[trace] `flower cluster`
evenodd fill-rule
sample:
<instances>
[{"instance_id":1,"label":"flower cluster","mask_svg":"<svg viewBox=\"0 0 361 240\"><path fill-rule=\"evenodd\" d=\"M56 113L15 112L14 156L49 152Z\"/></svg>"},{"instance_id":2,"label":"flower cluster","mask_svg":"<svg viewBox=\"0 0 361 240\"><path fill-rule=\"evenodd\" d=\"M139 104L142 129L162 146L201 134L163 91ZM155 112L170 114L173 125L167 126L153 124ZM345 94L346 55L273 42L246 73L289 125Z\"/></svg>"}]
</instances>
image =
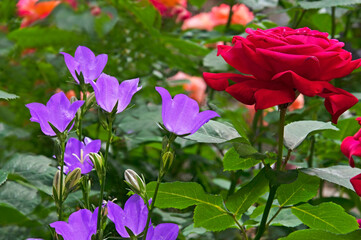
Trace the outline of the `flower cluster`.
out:
<instances>
[{"instance_id":1,"label":"flower cluster","mask_svg":"<svg viewBox=\"0 0 361 240\"><path fill-rule=\"evenodd\" d=\"M203 12L185 20L182 26L182 30L193 29L200 29L210 31L214 29L217 26L226 24L229 18L230 6L226 4L221 4L220 6L216 6L212 8L210 12ZM232 15L231 24L245 25L252 21L254 17L253 13L248 9L248 7L243 4L235 4L232 8Z\"/></svg>"},{"instance_id":2,"label":"flower cluster","mask_svg":"<svg viewBox=\"0 0 361 240\"><path fill-rule=\"evenodd\" d=\"M361 59L353 60L350 52L343 49L344 44L335 39L329 39L328 34L307 28L293 29L286 27L278 27L273 29L263 30L246 29L248 37L234 36L233 41L234 46L218 45L218 55L222 56L227 63L245 75L230 73L204 73L204 78L208 85L218 91L225 91L241 102L248 105L255 104L255 109L265 109L273 106L292 103L296 97L296 91L310 97L317 96L325 98L325 107L332 116L332 120L335 124L339 116L348 109L357 103L358 99L343 89L334 87L330 82L334 78L344 77L360 66ZM236 83L230 86L228 80Z\"/></svg>"}]
</instances>

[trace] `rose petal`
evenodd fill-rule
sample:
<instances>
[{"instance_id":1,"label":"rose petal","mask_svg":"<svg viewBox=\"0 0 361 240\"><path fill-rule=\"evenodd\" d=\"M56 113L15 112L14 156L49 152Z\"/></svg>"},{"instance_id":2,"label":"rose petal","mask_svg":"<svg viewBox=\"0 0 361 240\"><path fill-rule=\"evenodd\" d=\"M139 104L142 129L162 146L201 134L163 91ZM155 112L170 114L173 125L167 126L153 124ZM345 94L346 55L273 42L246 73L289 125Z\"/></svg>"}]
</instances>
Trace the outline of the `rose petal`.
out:
<instances>
[{"instance_id":1,"label":"rose petal","mask_svg":"<svg viewBox=\"0 0 361 240\"><path fill-rule=\"evenodd\" d=\"M356 193L360 196L361 196L361 174L359 174L355 176L350 179L350 181L354 188Z\"/></svg>"}]
</instances>

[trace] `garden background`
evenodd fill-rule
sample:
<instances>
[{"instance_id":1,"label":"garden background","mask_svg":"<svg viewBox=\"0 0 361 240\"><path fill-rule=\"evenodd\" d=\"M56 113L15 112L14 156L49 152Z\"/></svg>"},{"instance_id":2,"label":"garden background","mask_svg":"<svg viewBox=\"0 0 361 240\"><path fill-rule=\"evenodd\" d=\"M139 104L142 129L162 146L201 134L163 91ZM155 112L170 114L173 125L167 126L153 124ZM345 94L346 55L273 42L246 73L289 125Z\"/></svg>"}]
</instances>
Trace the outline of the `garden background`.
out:
<instances>
[{"instance_id":1,"label":"garden background","mask_svg":"<svg viewBox=\"0 0 361 240\"><path fill-rule=\"evenodd\" d=\"M179 225L178 239L236 239L255 238L268 197L268 183L259 183L264 180L256 177L264 165L276 162L279 112L276 106L255 112L254 107L242 104L225 92L209 88L203 79L203 73L240 73L217 55L217 45L231 46L233 35L247 36L245 29L270 29L280 26L287 26L294 29L304 27L329 33L329 38L334 38L345 43L344 49L351 52L353 60L361 58L361 0L318 0L314 1L276 0L209 1L205 0L63 0L59 1L35 0L1 0L0 5L0 239L54 238L54 229L48 225L58 220L57 208L53 199L53 179L59 165L53 155L57 152L55 139L43 134L38 124L30 122L31 115L25 105L34 102L46 104L49 98L57 92L64 91L69 99L73 97L81 98L79 85L75 82L64 61L63 51L73 55L78 46L86 46L96 54L108 54L108 62L103 72L122 80L138 78L142 87L126 110L116 116L113 126L113 139L110 147L104 200L114 200L122 207L129 197L129 187L124 181L124 171L129 168L144 176L147 183L156 181L163 151L162 141L165 131L157 124L162 122L162 99L155 89L156 85L165 88L173 95L184 93L198 102L202 110L213 110L221 116L210 121L195 134L176 138L174 145L174 159L163 181L172 185L164 185L163 191L183 193L183 197L173 201L160 194L152 218L152 223L170 222ZM340 149L341 142L348 136L352 136L361 128L355 118L361 115L361 105L358 103L341 115L336 124L330 124L331 117L323 105L324 98L301 96L287 110L286 125L292 122L296 125L286 127L285 137L289 137L283 152L288 161L286 169L303 169L281 177L289 180L279 180L280 187L270 213L273 217L262 239L361 239L356 220L361 218L361 201L349 179L360 173L361 162L355 156L356 168L351 168ZM239 215L234 215L241 223L243 232L230 220L210 221L216 214L210 205L201 204L207 202L217 205L233 198L243 198L246 191L252 196L244 198L246 203ZM91 108L83 118L83 136L102 140L102 152L106 149L107 131L103 129L97 109ZM348 75L332 80L332 86L346 90L361 99L360 71L360 67ZM73 212L85 206L81 189L69 194L64 204L65 219ZM88 174L91 182L90 200L92 211L98 203L100 187L96 170ZM104 232L107 239L119 239L114 226L108 219ZM287 202L285 198L294 193L298 199ZM296 208L304 202L316 208ZM70 131L69 136L76 137L75 131ZM152 193L154 186L150 184L148 190ZM310 213L302 216L301 211ZM192 196L193 201L185 201Z\"/></svg>"}]
</instances>

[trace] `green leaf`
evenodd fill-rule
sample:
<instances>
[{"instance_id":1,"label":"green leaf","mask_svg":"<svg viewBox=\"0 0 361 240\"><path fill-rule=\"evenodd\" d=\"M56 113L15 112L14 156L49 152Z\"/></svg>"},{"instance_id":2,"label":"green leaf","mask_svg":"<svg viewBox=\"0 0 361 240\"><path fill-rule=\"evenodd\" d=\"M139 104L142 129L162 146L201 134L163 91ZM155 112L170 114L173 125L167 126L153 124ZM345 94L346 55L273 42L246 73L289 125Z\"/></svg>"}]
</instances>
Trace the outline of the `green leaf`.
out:
<instances>
[{"instance_id":1,"label":"green leaf","mask_svg":"<svg viewBox=\"0 0 361 240\"><path fill-rule=\"evenodd\" d=\"M249 207L253 205L259 198L261 196L267 191L268 187L268 181L265 176L265 171L261 170L257 175L257 176L252 179L252 181L247 184L235 193L229 197L226 203L226 207L232 212L236 215L237 219L239 219L243 213L247 211Z\"/></svg>"},{"instance_id":2,"label":"green leaf","mask_svg":"<svg viewBox=\"0 0 361 240\"><path fill-rule=\"evenodd\" d=\"M39 205L41 200L39 194L37 194L37 190L20 184L12 181L8 181L0 187L0 202L2 206L11 207L20 211L23 215L27 216L31 214L35 207ZM6 219L12 216L0 216Z\"/></svg>"},{"instance_id":3,"label":"green leaf","mask_svg":"<svg viewBox=\"0 0 361 240\"><path fill-rule=\"evenodd\" d=\"M210 71L215 72L224 72L228 70L229 66L221 56L217 56L217 50L214 50L209 53L203 58L203 66L209 68Z\"/></svg>"},{"instance_id":4,"label":"green leaf","mask_svg":"<svg viewBox=\"0 0 361 240\"><path fill-rule=\"evenodd\" d=\"M325 138L329 138L337 140L340 140L345 138L348 136L354 135L360 128L360 126L356 120L354 119L356 118L350 118L346 119L343 119L338 121L337 126L340 130L338 131L330 131L328 130L323 133L323 135Z\"/></svg>"},{"instance_id":5,"label":"green leaf","mask_svg":"<svg viewBox=\"0 0 361 240\"><path fill-rule=\"evenodd\" d=\"M306 120L308 121L299 121L291 123L285 126L284 135L284 144L288 149L293 150L299 146L305 139L309 134L318 132L324 130L330 129L335 130L339 130L329 122L311 121Z\"/></svg>"},{"instance_id":6,"label":"green leaf","mask_svg":"<svg viewBox=\"0 0 361 240\"><path fill-rule=\"evenodd\" d=\"M345 234L336 234L321 230L308 229L296 231L286 237L279 239L282 240L357 240L361 239L361 229Z\"/></svg>"},{"instance_id":7,"label":"green leaf","mask_svg":"<svg viewBox=\"0 0 361 240\"><path fill-rule=\"evenodd\" d=\"M218 231L223 230L229 227L234 223L233 219L223 207L223 200L221 196L212 195L205 193L201 185L194 182L173 182L171 183L161 183L159 189L156 201L155 206L159 208L172 208L183 209L192 205L196 205L194 216L194 222L196 227L203 227L212 231ZM156 182L147 183L147 190L148 196L153 196L156 184Z\"/></svg>"},{"instance_id":8,"label":"green leaf","mask_svg":"<svg viewBox=\"0 0 361 240\"><path fill-rule=\"evenodd\" d=\"M291 209L287 208L283 208L278 214L272 221L270 225L274 226L278 226L295 227L301 225L302 223L296 216L292 214ZM261 222L261 221L265 207L265 205L264 205L257 207L252 213L250 217L255 221L258 223ZM280 207L274 206L273 205L270 211L268 219L271 219L278 212L279 208Z\"/></svg>"},{"instance_id":9,"label":"green leaf","mask_svg":"<svg viewBox=\"0 0 361 240\"><path fill-rule=\"evenodd\" d=\"M300 169L300 171L312 176L316 176L324 180L331 182L349 189L354 191L354 189L350 182L350 178L351 178L359 174L361 174L361 169L356 168L352 168L348 166L342 166L338 165L340 166L334 166L326 168L316 168Z\"/></svg>"},{"instance_id":10,"label":"green leaf","mask_svg":"<svg viewBox=\"0 0 361 240\"><path fill-rule=\"evenodd\" d=\"M18 98L20 97L14 94L8 93L1 90L0 91L0 99L1 99L9 100Z\"/></svg>"},{"instance_id":11,"label":"green leaf","mask_svg":"<svg viewBox=\"0 0 361 240\"><path fill-rule=\"evenodd\" d=\"M77 45L85 41L85 37L82 36L70 31L62 30L55 28L47 28L31 27L29 28L24 28L18 29L9 33L8 38L13 41L15 41L17 45L23 48L37 48L49 46L59 46L63 47L68 45L69 46Z\"/></svg>"},{"instance_id":12,"label":"green leaf","mask_svg":"<svg viewBox=\"0 0 361 240\"><path fill-rule=\"evenodd\" d=\"M253 9L260 10L267 7L276 7L278 3L278 0L242 0L242 3L249 7L251 7Z\"/></svg>"},{"instance_id":13,"label":"green leaf","mask_svg":"<svg viewBox=\"0 0 361 240\"><path fill-rule=\"evenodd\" d=\"M303 9L311 9L324 8L342 6L346 6L354 4L360 4L361 2L361 0L322 0L320 1L311 1L313 2L307 1L300 1L299 4Z\"/></svg>"},{"instance_id":14,"label":"green leaf","mask_svg":"<svg viewBox=\"0 0 361 240\"><path fill-rule=\"evenodd\" d=\"M344 234L358 229L359 227L356 218L346 213L342 207L334 203L329 202L314 206L309 204L305 204L297 206L292 206L292 213L298 217L304 224L313 229L325 230L331 232L336 233L340 233Z\"/></svg>"},{"instance_id":15,"label":"green leaf","mask_svg":"<svg viewBox=\"0 0 361 240\"><path fill-rule=\"evenodd\" d=\"M277 198L279 203L281 207L307 201L314 197L317 194L320 180L316 177L310 176L301 172L300 172L296 181L292 183L288 184L284 184L279 187L277 191Z\"/></svg>"},{"instance_id":16,"label":"green leaf","mask_svg":"<svg viewBox=\"0 0 361 240\"><path fill-rule=\"evenodd\" d=\"M223 160L223 164L224 170L229 171L235 170L248 169L253 166L257 164L261 161L260 159L250 158L240 158L239 154L238 153L233 146L230 150L228 150L224 156Z\"/></svg>"},{"instance_id":17,"label":"green leaf","mask_svg":"<svg viewBox=\"0 0 361 240\"><path fill-rule=\"evenodd\" d=\"M183 209L190 206L200 204L207 204L216 208L221 208L223 200L221 196L210 195L205 192L200 184L193 182L172 182L170 183L161 183L159 189L156 201L155 206L161 208L172 208ZM147 190L148 196L153 196L156 184L156 182L152 182L147 184Z\"/></svg>"},{"instance_id":18,"label":"green leaf","mask_svg":"<svg viewBox=\"0 0 361 240\"><path fill-rule=\"evenodd\" d=\"M33 185L38 189L48 194L48 195L52 195L52 187L53 177L57 169L49 165L56 161L50 159L43 156L39 156L20 154L15 154L13 158L4 165L3 169L9 173L9 177L11 176L16 178L20 177L26 180Z\"/></svg>"},{"instance_id":19,"label":"green leaf","mask_svg":"<svg viewBox=\"0 0 361 240\"><path fill-rule=\"evenodd\" d=\"M175 49L177 49L180 53L190 55L200 56L204 56L209 53L209 50L201 45L191 41L183 39L167 36L162 35L161 40L162 38L164 46L171 45L168 47Z\"/></svg>"},{"instance_id":20,"label":"green leaf","mask_svg":"<svg viewBox=\"0 0 361 240\"><path fill-rule=\"evenodd\" d=\"M8 174L7 172L1 169L0 170L0 186L6 182Z\"/></svg>"},{"instance_id":21,"label":"green leaf","mask_svg":"<svg viewBox=\"0 0 361 240\"><path fill-rule=\"evenodd\" d=\"M222 143L239 138L243 138L242 137L233 127L228 125L230 124L226 124L222 123L211 120L209 122L204 125L195 133L191 135L185 137L186 139L204 143Z\"/></svg>"},{"instance_id":22,"label":"green leaf","mask_svg":"<svg viewBox=\"0 0 361 240\"><path fill-rule=\"evenodd\" d=\"M194 215L194 226L197 227L202 227L212 231L221 231L226 229L235 224L233 218L226 212L222 209L211 206L207 204L200 204L195 208Z\"/></svg>"}]
</instances>

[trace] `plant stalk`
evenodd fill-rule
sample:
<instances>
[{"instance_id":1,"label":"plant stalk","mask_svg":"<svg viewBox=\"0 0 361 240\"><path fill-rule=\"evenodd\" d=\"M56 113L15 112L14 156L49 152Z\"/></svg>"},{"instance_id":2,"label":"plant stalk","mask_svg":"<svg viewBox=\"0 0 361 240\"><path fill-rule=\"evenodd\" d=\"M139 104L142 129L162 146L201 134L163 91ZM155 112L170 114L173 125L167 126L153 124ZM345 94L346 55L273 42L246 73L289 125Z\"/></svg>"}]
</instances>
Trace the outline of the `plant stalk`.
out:
<instances>
[{"instance_id":1,"label":"plant stalk","mask_svg":"<svg viewBox=\"0 0 361 240\"><path fill-rule=\"evenodd\" d=\"M278 144L278 155L276 169L279 170L281 169L283 153L283 147L284 135L284 131L285 119L287 110L287 106L284 106L280 105L280 116L278 134L279 139Z\"/></svg>"},{"instance_id":2,"label":"plant stalk","mask_svg":"<svg viewBox=\"0 0 361 240\"><path fill-rule=\"evenodd\" d=\"M102 205L104 192L106 176L107 163L109 148L111 140L112 134L112 120L109 119L111 118L107 118L111 121L108 122L108 135L104 160L104 172L100 183L101 185L100 197L98 206L99 208L98 213L97 224L98 240L103 240L101 239L102 233L102 213L101 215L102 209Z\"/></svg>"},{"instance_id":3,"label":"plant stalk","mask_svg":"<svg viewBox=\"0 0 361 240\"><path fill-rule=\"evenodd\" d=\"M59 201L58 218L59 221L62 221L62 216L63 210L62 205L63 207L63 183L64 167L64 163L65 145L65 140L62 140L58 139L61 141L61 150L62 152L60 164L61 169L60 170L60 186Z\"/></svg>"}]
</instances>

